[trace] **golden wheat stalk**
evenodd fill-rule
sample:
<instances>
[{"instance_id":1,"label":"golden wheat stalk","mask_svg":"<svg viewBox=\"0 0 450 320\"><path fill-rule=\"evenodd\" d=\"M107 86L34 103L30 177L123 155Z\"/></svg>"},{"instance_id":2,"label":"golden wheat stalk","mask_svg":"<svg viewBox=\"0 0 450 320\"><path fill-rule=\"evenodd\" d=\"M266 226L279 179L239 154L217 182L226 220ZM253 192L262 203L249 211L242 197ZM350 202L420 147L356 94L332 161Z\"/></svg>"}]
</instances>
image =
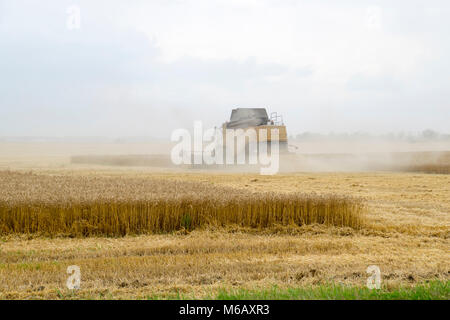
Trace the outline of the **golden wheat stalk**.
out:
<instances>
[{"instance_id":1,"label":"golden wheat stalk","mask_svg":"<svg viewBox=\"0 0 450 320\"><path fill-rule=\"evenodd\" d=\"M361 200L344 196L294 193L284 194L263 192L257 193L229 188L220 187L205 183L147 179L135 179L80 177L54 177L41 175L1 172L0 177L0 234L12 234L16 233L77 236L121 236L129 234L137 234L170 232L184 229L188 230L206 226L223 226L234 225L253 228L269 228L278 225L291 225L320 224L342 227L360 228L363 222L364 205Z\"/></svg>"}]
</instances>

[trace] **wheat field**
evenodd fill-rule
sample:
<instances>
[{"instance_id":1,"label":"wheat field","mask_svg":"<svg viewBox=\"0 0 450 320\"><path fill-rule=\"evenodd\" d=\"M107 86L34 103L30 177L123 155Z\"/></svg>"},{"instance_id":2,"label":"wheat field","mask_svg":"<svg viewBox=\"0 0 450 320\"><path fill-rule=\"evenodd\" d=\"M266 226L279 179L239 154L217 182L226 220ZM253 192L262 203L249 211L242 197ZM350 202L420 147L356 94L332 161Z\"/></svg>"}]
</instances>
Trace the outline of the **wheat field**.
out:
<instances>
[{"instance_id":1,"label":"wheat field","mask_svg":"<svg viewBox=\"0 0 450 320\"><path fill-rule=\"evenodd\" d=\"M298 225L320 224L342 227L361 228L363 221L364 203L359 199L334 195L322 195L298 193L282 194L271 192L250 192L203 182L183 181L174 181L159 179L83 177L52 176L4 171L0 173L0 234L41 234L49 236L121 236L133 234L146 234L177 231L182 229L187 231L204 226L236 226L260 229L273 227L277 225Z\"/></svg>"},{"instance_id":2,"label":"wheat field","mask_svg":"<svg viewBox=\"0 0 450 320\"><path fill-rule=\"evenodd\" d=\"M369 264L381 266L383 287L414 286L426 281L448 281L450 277L450 182L447 175L396 173L301 173L268 177L249 174L202 173L166 173L146 171L125 171L106 168L102 170L80 170L54 169L38 170L32 174L23 170L5 173L4 178L15 193L2 189L2 200L20 197L33 199L33 195L46 194L45 201L60 201L63 189L67 201L87 200L100 196L91 185L98 181L107 192L102 195L109 198L113 193L120 199L126 195L112 192L123 185L114 181L165 181L172 186L187 187L213 186L212 190L232 190L241 194L273 192L290 196L300 190L302 194L313 195L315 199L333 194L339 198L363 199L367 210L360 227L338 226L317 223L309 224L278 224L263 228L249 226L209 224L185 230L178 224L177 231L113 236L79 236L70 233L53 236L30 233L5 233L0 236L0 299L34 298L71 299L172 298L180 295L198 298L212 296L224 288L265 289L275 285L280 288L295 286L318 286L329 283L364 286L367 276L364 272ZM79 265L82 271L82 288L76 292L69 291L64 285L67 278L66 268L70 265ZM60 186L59 193L47 192L56 180ZM29 179L36 179L40 188L31 190ZM146 189L142 183L136 183L134 192ZM87 188L82 198L79 193L81 186ZM63 181L72 182L65 187Z\"/></svg>"},{"instance_id":3,"label":"wheat field","mask_svg":"<svg viewBox=\"0 0 450 320\"><path fill-rule=\"evenodd\" d=\"M416 287L428 281L450 281L450 176L443 174L429 174L414 172L296 172L268 176L246 173L170 170L146 167L120 167L70 164L70 157L57 155L42 158L34 155L18 157L13 149L10 155L0 157L0 199L2 208L0 242L0 299L133 299L189 297L199 298L214 297L223 290L261 290L318 287L330 284L364 287L368 276L365 271L369 265L378 265L381 270L383 289L390 290L400 287ZM136 205L154 203L180 205L183 198L187 209L193 203L209 204L208 221L183 210L169 216L169 221L145 225L157 211L136 210ZM259 211L234 211L231 217L221 216L217 210L228 210L224 205L236 206L240 199L253 208L278 202L285 212L293 203L300 209L310 203L314 210L304 210L302 214L283 221L282 208L269 218ZM67 268L72 264L81 268L81 290L71 291L66 288ZM119 212L104 214L98 206L118 205L126 203L120 214L125 220L118 223ZM332 212L340 212L335 220L325 217ZM344 210L351 219L342 219ZM40 215L41 210L54 210ZM71 206L78 208L76 216Z\"/></svg>"}]
</instances>

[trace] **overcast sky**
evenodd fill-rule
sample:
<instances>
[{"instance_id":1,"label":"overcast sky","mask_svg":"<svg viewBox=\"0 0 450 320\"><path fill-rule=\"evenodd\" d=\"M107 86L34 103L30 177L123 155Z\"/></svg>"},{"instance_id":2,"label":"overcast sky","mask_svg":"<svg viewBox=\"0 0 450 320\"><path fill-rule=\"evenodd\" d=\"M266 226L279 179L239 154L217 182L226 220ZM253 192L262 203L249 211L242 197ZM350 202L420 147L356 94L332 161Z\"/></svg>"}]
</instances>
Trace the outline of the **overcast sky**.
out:
<instances>
[{"instance_id":1,"label":"overcast sky","mask_svg":"<svg viewBox=\"0 0 450 320\"><path fill-rule=\"evenodd\" d=\"M186 1L182 0L126 1L68 1L62 0L46 1L0 0L0 136L151 136L165 138L176 128L192 128L194 120L203 120L206 126L219 125L229 118L232 107L266 107L283 115L290 134L308 131L325 133L362 131L373 133L408 131L417 132L428 128L450 133L450 1L366 1L222 0Z\"/></svg>"}]
</instances>

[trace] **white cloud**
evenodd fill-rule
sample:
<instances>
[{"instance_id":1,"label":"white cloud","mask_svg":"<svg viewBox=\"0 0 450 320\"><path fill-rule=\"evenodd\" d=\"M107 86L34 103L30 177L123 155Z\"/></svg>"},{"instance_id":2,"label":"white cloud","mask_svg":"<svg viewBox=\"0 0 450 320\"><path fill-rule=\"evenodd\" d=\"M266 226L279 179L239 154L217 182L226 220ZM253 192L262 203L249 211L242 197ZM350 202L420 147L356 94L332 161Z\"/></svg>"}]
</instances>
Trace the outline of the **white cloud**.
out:
<instances>
[{"instance_id":1,"label":"white cloud","mask_svg":"<svg viewBox=\"0 0 450 320\"><path fill-rule=\"evenodd\" d=\"M0 54L0 116L13 119L0 129L0 134L51 134L56 129L52 125L58 118L67 134L89 131L89 135L116 134L152 134L198 117L208 118L211 123L220 124L231 108L237 106L268 106L285 114L285 118L294 131L369 130L424 130L423 119L435 119L435 129L447 131L448 121L441 113L449 110L448 101L450 66L448 60L450 45L443 41L450 26L450 5L443 1L420 2L412 1L282 1L264 0L142 1L130 3L119 1L28 1L18 2L10 0L0 2L0 39L2 47ZM81 28L74 33L66 29L67 8L74 4L80 6ZM146 127L144 118L156 112L161 116L182 115L178 121ZM27 112L33 125L21 125L20 117ZM383 118L388 115L394 116L388 129Z\"/></svg>"}]
</instances>

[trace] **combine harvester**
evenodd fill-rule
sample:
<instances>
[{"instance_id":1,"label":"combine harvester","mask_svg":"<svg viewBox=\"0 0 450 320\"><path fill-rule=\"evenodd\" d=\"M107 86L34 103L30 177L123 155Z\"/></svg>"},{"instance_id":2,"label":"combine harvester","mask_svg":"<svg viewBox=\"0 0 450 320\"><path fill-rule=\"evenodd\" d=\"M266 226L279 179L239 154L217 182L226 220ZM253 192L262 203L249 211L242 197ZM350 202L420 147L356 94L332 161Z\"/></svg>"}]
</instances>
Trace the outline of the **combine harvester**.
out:
<instances>
[{"instance_id":1,"label":"combine harvester","mask_svg":"<svg viewBox=\"0 0 450 320\"><path fill-rule=\"evenodd\" d=\"M265 108L237 108L232 110L230 120L223 123L220 128L215 128L216 135L221 138L216 140L215 150L221 150L223 157L223 165L207 165L194 162L195 158L199 159L203 157L203 151L191 152L191 168L199 169L204 168L231 168L236 166L243 169L248 169L252 167L259 167L259 163L251 163L250 159L253 154L253 159L261 159L261 155L273 156L276 151L273 147L275 140L278 140L278 154L284 157L289 154L288 147L287 131L282 116L273 111L269 116ZM230 164L230 158L234 159ZM262 149L263 144L266 148Z\"/></svg>"},{"instance_id":2,"label":"combine harvester","mask_svg":"<svg viewBox=\"0 0 450 320\"><path fill-rule=\"evenodd\" d=\"M232 110L230 121L226 122L222 125L223 135L225 138L227 129L242 129L244 133L250 129L255 130L257 135L257 143L267 141L269 146L272 141L271 133L273 129L277 129L279 133L279 148L280 152L287 152L288 148L286 126L284 125L282 116L277 114L276 112L272 112L270 118L269 118L265 108L238 108ZM266 130L267 134L266 137L260 134L261 130ZM226 138L223 145L226 147Z\"/></svg>"}]
</instances>

